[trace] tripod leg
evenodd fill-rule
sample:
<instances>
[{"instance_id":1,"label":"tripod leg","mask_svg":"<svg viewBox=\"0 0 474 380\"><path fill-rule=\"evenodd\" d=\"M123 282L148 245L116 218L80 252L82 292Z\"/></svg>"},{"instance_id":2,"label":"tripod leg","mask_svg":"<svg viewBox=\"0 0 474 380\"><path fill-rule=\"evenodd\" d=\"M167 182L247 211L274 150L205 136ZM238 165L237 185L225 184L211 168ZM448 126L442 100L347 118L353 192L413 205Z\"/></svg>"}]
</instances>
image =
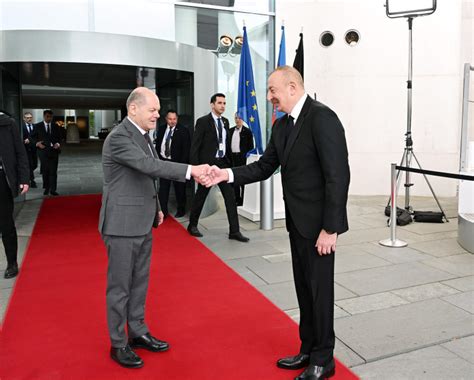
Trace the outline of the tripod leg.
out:
<instances>
[{"instance_id":1,"label":"tripod leg","mask_svg":"<svg viewBox=\"0 0 474 380\"><path fill-rule=\"evenodd\" d=\"M408 212L412 213L412 209L410 206L410 188L413 184L411 182L411 173L408 171L406 171L405 176L405 208ZM412 167L411 166L413 151L411 147L407 148L406 161L406 167L408 168Z\"/></svg>"},{"instance_id":2,"label":"tripod leg","mask_svg":"<svg viewBox=\"0 0 474 380\"><path fill-rule=\"evenodd\" d=\"M429 181L426 175L423 172L423 176L434 198L446 222L449 222L448 218L447 218L445 213ZM413 157L414 157L417 164L420 169L422 170L422 168L414 152L412 152Z\"/></svg>"}]
</instances>

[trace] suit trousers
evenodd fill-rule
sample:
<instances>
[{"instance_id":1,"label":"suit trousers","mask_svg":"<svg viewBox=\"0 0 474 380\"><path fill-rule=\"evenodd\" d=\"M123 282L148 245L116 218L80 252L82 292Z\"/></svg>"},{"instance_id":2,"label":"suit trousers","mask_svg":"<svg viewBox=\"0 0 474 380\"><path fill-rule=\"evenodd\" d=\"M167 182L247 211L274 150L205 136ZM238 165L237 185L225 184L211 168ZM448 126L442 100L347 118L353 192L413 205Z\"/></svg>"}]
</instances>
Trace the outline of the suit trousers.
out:
<instances>
[{"instance_id":1,"label":"suit trousers","mask_svg":"<svg viewBox=\"0 0 474 380\"><path fill-rule=\"evenodd\" d=\"M246 155L242 153L232 153L232 167L236 167L241 166L246 164ZM234 189L236 201L237 205L240 206L243 204L244 194L244 185L240 185L234 184Z\"/></svg>"},{"instance_id":2,"label":"suit trousers","mask_svg":"<svg viewBox=\"0 0 474 380\"><path fill-rule=\"evenodd\" d=\"M30 172L30 181L34 181L34 171L37 167L37 159L38 161L36 149L33 148L27 145L25 145L25 149L27 154Z\"/></svg>"},{"instance_id":3,"label":"suit trousers","mask_svg":"<svg viewBox=\"0 0 474 380\"><path fill-rule=\"evenodd\" d=\"M52 191L56 191L57 187L57 181L58 159L58 154L49 155L48 150L43 148L43 150L39 149L38 152L41 164L41 172L43 180L43 188Z\"/></svg>"},{"instance_id":4,"label":"suit trousers","mask_svg":"<svg viewBox=\"0 0 474 380\"><path fill-rule=\"evenodd\" d=\"M17 263L17 258L18 242L16 229L13 216L14 206L13 197L9 186L6 177L4 170L0 170L0 232L2 235L2 240L7 260L7 265L9 266Z\"/></svg>"},{"instance_id":5,"label":"suit trousers","mask_svg":"<svg viewBox=\"0 0 474 380\"><path fill-rule=\"evenodd\" d=\"M160 178L160 185L158 194L159 200L161 207L162 212L166 215L168 214L168 205L170 189L173 183L177 204L177 211L185 213L186 195L186 183L184 182L172 181L164 178Z\"/></svg>"},{"instance_id":6,"label":"suit trousers","mask_svg":"<svg viewBox=\"0 0 474 380\"><path fill-rule=\"evenodd\" d=\"M217 184L223 196L229 225L229 233L235 233L240 231L236 204L233 186L226 182ZM199 184L197 190L194 196L193 202L191 207L189 225L193 226L197 226L201 212L210 189Z\"/></svg>"},{"instance_id":7,"label":"suit trousers","mask_svg":"<svg viewBox=\"0 0 474 380\"><path fill-rule=\"evenodd\" d=\"M301 342L300 352L310 355L311 364L322 366L326 365L332 358L335 344L334 321L334 266L335 254L325 255L320 256L315 247L316 240L305 238L299 234L287 209L288 228L290 233L290 242L294 280L300 312L300 318L299 331Z\"/></svg>"},{"instance_id":8,"label":"suit trousers","mask_svg":"<svg viewBox=\"0 0 474 380\"><path fill-rule=\"evenodd\" d=\"M128 337L133 338L144 335L149 331L145 321L145 305L148 286L152 243L152 231L143 236L130 237L103 235L103 239L107 249L108 259L107 289L106 291L107 319L111 343L112 347L118 348L127 346L128 340L124 325L128 325Z\"/></svg>"}]
</instances>

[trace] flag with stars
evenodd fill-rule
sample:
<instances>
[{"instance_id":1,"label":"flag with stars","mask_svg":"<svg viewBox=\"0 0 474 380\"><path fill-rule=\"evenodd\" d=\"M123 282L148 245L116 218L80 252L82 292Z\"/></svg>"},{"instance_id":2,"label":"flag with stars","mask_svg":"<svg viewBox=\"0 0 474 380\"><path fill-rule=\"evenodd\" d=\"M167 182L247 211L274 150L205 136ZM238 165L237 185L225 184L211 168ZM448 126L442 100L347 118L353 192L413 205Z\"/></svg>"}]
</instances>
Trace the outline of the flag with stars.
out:
<instances>
[{"instance_id":1,"label":"flag with stars","mask_svg":"<svg viewBox=\"0 0 474 380\"><path fill-rule=\"evenodd\" d=\"M252 131L255 142L255 149L249 152L249 154L255 153L259 154L263 154L261 132L255 87L251 58L247 35L246 27L244 25L243 43L240 60L239 84L238 93L238 102L237 111L239 115Z\"/></svg>"}]
</instances>

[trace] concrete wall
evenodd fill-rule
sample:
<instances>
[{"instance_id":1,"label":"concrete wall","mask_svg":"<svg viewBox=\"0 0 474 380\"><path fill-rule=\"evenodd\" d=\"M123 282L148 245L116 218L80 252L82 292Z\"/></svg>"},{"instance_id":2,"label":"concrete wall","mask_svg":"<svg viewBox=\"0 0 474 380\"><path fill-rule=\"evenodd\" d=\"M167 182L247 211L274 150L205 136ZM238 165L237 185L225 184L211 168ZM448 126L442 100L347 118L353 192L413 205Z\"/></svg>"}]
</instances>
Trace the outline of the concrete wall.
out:
<instances>
[{"instance_id":1,"label":"concrete wall","mask_svg":"<svg viewBox=\"0 0 474 380\"><path fill-rule=\"evenodd\" d=\"M349 149L352 177L350 194L389 194L390 163L400 161L405 144L404 139L407 123L408 28L406 19L390 19L385 15L384 0L317 0L313 1L295 0L277 0L276 5L277 44L280 37L279 27L283 19L286 27L287 61L292 63L298 42L298 35L303 27L305 55L305 82L307 91L311 94L316 92L319 100L328 105L336 111L345 127ZM473 58L472 35L472 0L438 1L438 9L433 15L418 18L413 21L413 110L412 129L415 152L423 168L451 172L458 171L461 112L462 82L462 68L465 60ZM452 196L456 194L458 181L429 177L438 196ZM429 190L421 176L415 174L413 191L414 195L429 195ZM350 29L359 30L361 37L359 44L354 47L348 46L344 40L345 32ZM335 43L327 49L319 44L319 35L326 30L332 31L335 36Z\"/></svg>"}]
</instances>

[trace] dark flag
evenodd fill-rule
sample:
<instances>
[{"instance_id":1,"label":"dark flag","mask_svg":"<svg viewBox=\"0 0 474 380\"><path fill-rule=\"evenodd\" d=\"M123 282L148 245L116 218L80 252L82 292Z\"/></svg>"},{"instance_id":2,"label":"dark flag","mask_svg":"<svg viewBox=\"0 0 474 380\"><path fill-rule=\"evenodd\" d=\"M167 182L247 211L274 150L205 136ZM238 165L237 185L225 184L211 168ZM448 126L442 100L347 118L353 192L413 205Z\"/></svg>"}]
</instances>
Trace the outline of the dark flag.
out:
<instances>
[{"instance_id":1,"label":"dark flag","mask_svg":"<svg viewBox=\"0 0 474 380\"><path fill-rule=\"evenodd\" d=\"M300 33L300 39L298 47L296 51L296 55L294 60L293 67L298 70L303 78L304 80L304 58L303 37L303 33Z\"/></svg>"}]
</instances>

